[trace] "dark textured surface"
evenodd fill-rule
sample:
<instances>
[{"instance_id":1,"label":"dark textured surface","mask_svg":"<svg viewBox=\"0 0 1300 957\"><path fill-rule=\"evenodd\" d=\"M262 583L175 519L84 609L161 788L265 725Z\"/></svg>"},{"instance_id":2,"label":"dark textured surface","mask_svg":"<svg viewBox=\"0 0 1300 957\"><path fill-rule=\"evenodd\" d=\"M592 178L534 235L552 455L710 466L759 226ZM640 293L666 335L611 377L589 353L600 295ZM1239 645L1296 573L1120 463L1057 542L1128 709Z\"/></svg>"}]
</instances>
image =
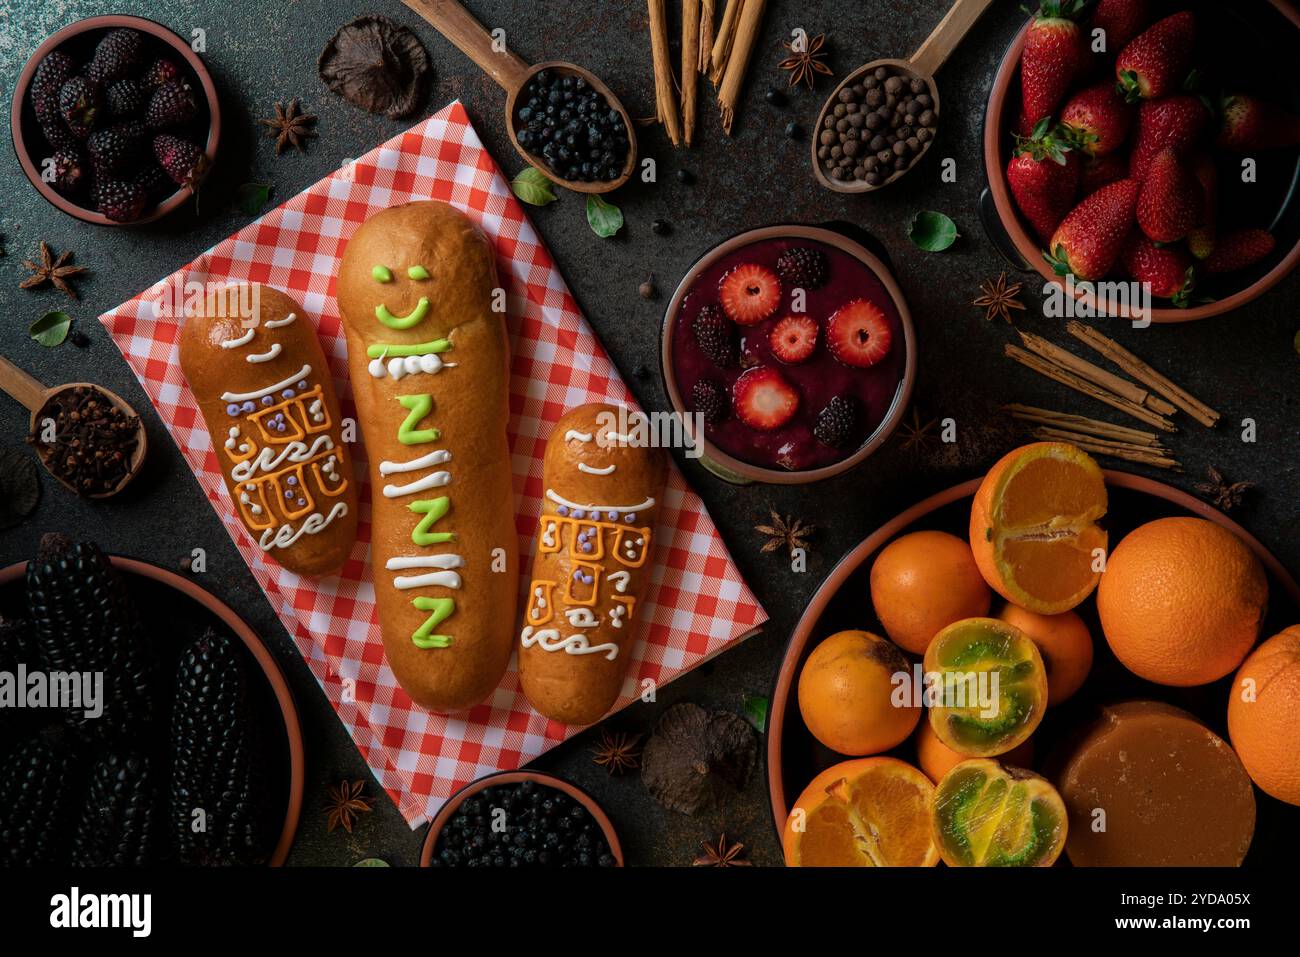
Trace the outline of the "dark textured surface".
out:
<instances>
[{"instance_id":1,"label":"dark textured surface","mask_svg":"<svg viewBox=\"0 0 1300 957\"><path fill-rule=\"evenodd\" d=\"M636 286L652 271L665 298L694 258L733 232L778 221L847 220L870 230L887 249L911 305L920 343L919 404L926 417L951 416L957 423L957 443L918 455L892 443L859 470L822 485L804 488L731 488L688 461L685 472L704 498L746 577L773 617L765 632L612 720L619 730L646 731L666 705L682 700L739 710L746 695L769 693L786 638L814 589L838 558L876 526L925 495L974 476L1015 443L995 411L1005 401L1022 401L1120 421L1103 407L1038 378L1000 355L1012 332L969 306L981 282L1004 267L980 229L976 205L984 180L978 144L984 103L1004 46L1024 17L1016 0L998 1L940 74L944 122L935 148L906 179L871 197L842 197L813 185L805 143L784 138L787 121L811 125L831 82L812 93L797 90L781 110L763 102L763 89L786 81L775 69L790 29L827 32L837 77L869 59L911 53L947 9L945 0L773 2L769 6L732 139L722 136L706 83L695 149L673 153L658 128L639 129L640 150L660 163L658 184L633 184L614 195L628 222L616 239L600 240L586 226L580 199L571 194L532 215L581 305L646 408L666 408L657 359L662 303L638 299ZM508 176L523 166L504 134L502 92L436 32L395 0L365 5L309 2L231 4L199 0L147 4L122 0L114 10L148 15L184 33L201 27L227 118L220 164L196 218L191 208L141 229L100 229L75 222L47 205L28 185L7 145L0 164L0 230L8 255L0 260L0 352L47 383L89 379L115 389L144 412L152 441L147 469L121 501L82 503L44 475L45 497L32 519L0 536L0 563L30 556L42 531L57 529L97 540L107 549L173 566L195 546L209 553L203 584L236 608L268 641L287 672L302 711L309 745L305 811L291 863L346 865L373 855L401 865L417 860L422 832L411 833L383 796L352 836L326 833L320 808L328 781L366 775L366 768L96 317L246 223L233 194L241 182L271 180L281 201L403 128L403 124L364 114L330 94L316 76L315 56L339 24L360 12L383 12L417 30L436 64L428 112L459 96ZM1297 434L1296 275L1263 299L1226 317L1183 327L1107 330L1225 415L1214 433L1190 424L1171 441L1188 474L1163 477L1188 490L1212 463L1232 478L1260 484L1237 517L1292 569L1300 569L1300 440ZM571 58L598 71L638 117L653 113L645 5L640 2L533 3L475 0L470 6L485 22L505 26L511 46L525 59ZM693 819L659 809L633 775L611 780L589 761L589 731L537 762L589 790L610 812L632 864L685 864L721 828L751 846L756 863L780 861L761 771L726 817ZM106 11L98 2L0 2L0 74L7 112L16 73L41 37L74 19ZM42 238L93 269L75 304L55 292L20 292L21 265ZM754 526L772 507L819 525L806 573L794 574L779 556L760 555ZM278 159L254 121L294 95L320 117L320 140ZM957 220L963 238L942 256L918 252L906 239L906 224L916 209L943 209ZM26 325L51 308L67 308L91 344L45 349L27 338ZM1026 286L1023 326L1062 342L1059 321L1042 318L1040 283ZM0 444L20 443L28 413L0 399ZM1258 422L1258 442L1242 443L1240 422L1249 416ZM940 183L939 161L956 159L957 182ZM673 224L666 237L649 231L656 217ZM682 166L696 175L688 187L671 175Z\"/></svg>"}]
</instances>

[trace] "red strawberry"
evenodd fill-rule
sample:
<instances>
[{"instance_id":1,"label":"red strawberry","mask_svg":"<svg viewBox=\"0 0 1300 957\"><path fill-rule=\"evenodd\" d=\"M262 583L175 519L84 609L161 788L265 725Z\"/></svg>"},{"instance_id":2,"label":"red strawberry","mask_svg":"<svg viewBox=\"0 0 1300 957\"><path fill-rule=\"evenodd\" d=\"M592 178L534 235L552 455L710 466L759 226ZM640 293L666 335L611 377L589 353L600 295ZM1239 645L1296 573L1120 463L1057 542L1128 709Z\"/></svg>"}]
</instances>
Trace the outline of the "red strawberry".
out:
<instances>
[{"instance_id":1,"label":"red strawberry","mask_svg":"<svg viewBox=\"0 0 1300 957\"><path fill-rule=\"evenodd\" d=\"M1154 242L1172 243L1182 239L1197 225L1204 211L1205 200L1203 190L1195 174L1172 150L1166 150L1155 158L1146 177L1142 182L1137 208L1137 221L1143 232Z\"/></svg>"},{"instance_id":2,"label":"red strawberry","mask_svg":"<svg viewBox=\"0 0 1300 957\"><path fill-rule=\"evenodd\" d=\"M1107 82L1086 89L1076 94L1068 101L1061 114L1061 124L1073 133L1080 149L1090 156L1096 157L1110 154L1119 148L1127 137L1132 120L1132 108L1119 93L1114 84Z\"/></svg>"},{"instance_id":3,"label":"red strawberry","mask_svg":"<svg viewBox=\"0 0 1300 957\"><path fill-rule=\"evenodd\" d=\"M880 309L867 300L858 299L841 306L830 318L827 328L827 344L833 356L842 363L853 367L862 368L873 366L887 355L891 347L892 334L886 317Z\"/></svg>"},{"instance_id":4,"label":"red strawberry","mask_svg":"<svg viewBox=\"0 0 1300 957\"><path fill-rule=\"evenodd\" d=\"M1187 243L1190 252L1197 260L1204 260L1212 255L1215 244L1218 206L1218 170L1213 158L1207 153L1202 152L1194 155L1189 162L1193 173L1199 182L1204 200L1202 211L1195 228L1188 234Z\"/></svg>"},{"instance_id":5,"label":"red strawberry","mask_svg":"<svg viewBox=\"0 0 1300 957\"><path fill-rule=\"evenodd\" d=\"M1083 163L1080 188L1081 195L1088 196L1103 186L1127 177L1129 165L1128 158L1120 153L1112 153L1098 158L1090 159Z\"/></svg>"},{"instance_id":6,"label":"red strawberry","mask_svg":"<svg viewBox=\"0 0 1300 957\"><path fill-rule=\"evenodd\" d=\"M1075 20L1085 4L1082 0L1043 0L1039 12L1030 25L1021 58L1022 111L1021 132L1027 134L1043 119L1052 115L1063 100L1071 85L1087 66L1089 54L1082 31Z\"/></svg>"},{"instance_id":7,"label":"red strawberry","mask_svg":"<svg viewBox=\"0 0 1300 957\"><path fill-rule=\"evenodd\" d=\"M1300 144L1300 117L1270 104L1246 95L1232 95L1223 99L1221 124L1216 139L1216 144L1220 149L1238 152L1288 148Z\"/></svg>"},{"instance_id":8,"label":"red strawberry","mask_svg":"<svg viewBox=\"0 0 1300 957\"><path fill-rule=\"evenodd\" d=\"M783 362L795 364L805 361L812 355L816 347L819 330L817 322L808 315L790 315L780 320L772 329L770 335L770 342L773 353Z\"/></svg>"},{"instance_id":9,"label":"red strawberry","mask_svg":"<svg viewBox=\"0 0 1300 957\"><path fill-rule=\"evenodd\" d=\"M1018 145L1007 169L1008 183L1018 207L1043 241L1047 240L1073 205L1078 194L1081 161L1067 139L1060 135L1060 131L1047 132L1048 119L1044 119L1036 126L1033 137L1019 139Z\"/></svg>"},{"instance_id":10,"label":"red strawberry","mask_svg":"<svg viewBox=\"0 0 1300 957\"><path fill-rule=\"evenodd\" d=\"M1092 17L1091 26L1094 31L1100 29L1106 33L1106 51L1111 52L1120 51L1146 27L1151 19L1150 0L1099 0Z\"/></svg>"},{"instance_id":11,"label":"red strawberry","mask_svg":"<svg viewBox=\"0 0 1300 957\"><path fill-rule=\"evenodd\" d=\"M732 386L732 407L738 419L753 428L765 431L778 429L789 421L798 409L799 397L794 388L775 370L761 365L744 372Z\"/></svg>"},{"instance_id":12,"label":"red strawberry","mask_svg":"<svg viewBox=\"0 0 1300 957\"><path fill-rule=\"evenodd\" d=\"M1200 137L1210 116L1203 100L1191 95L1180 95L1157 101L1145 102L1138 109L1136 134L1130 162L1130 177L1140 180L1144 178L1151 163L1158 154L1166 150L1171 150L1180 155L1188 153Z\"/></svg>"},{"instance_id":13,"label":"red strawberry","mask_svg":"<svg viewBox=\"0 0 1300 957\"><path fill-rule=\"evenodd\" d=\"M724 275L719 284L719 300L724 310L731 319L741 325L753 325L769 317L778 307L781 297L781 288L778 278L771 270L757 264L743 264L734 268Z\"/></svg>"},{"instance_id":14,"label":"red strawberry","mask_svg":"<svg viewBox=\"0 0 1300 957\"><path fill-rule=\"evenodd\" d=\"M1161 20L1133 40L1123 48L1116 62L1116 75L1121 93L1132 103L1140 99L1157 99L1173 93L1186 79L1196 37L1196 17L1187 10Z\"/></svg>"},{"instance_id":15,"label":"red strawberry","mask_svg":"<svg viewBox=\"0 0 1300 957\"><path fill-rule=\"evenodd\" d=\"M1246 229L1219 236L1213 254L1203 263L1206 273L1217 274L1233 272L1250 267L1266 257L1274 250L1276 243L1271 234L1261 229Z\"/></svg>"},{"instance_id":16,"label":"red strawberry","mask_svg":"<svg viewBox=\"0 0 1300 957\"><path fill-rule=\"evenodd\" d=\"M1073 274L1079 280L1093 281L1103 278L1116 262L1124 242L1133 227L1140 184L1131 179L1124 179L1105 186L1081 202L1065 219L1052 237L1045 258L1059 275Z\"/></svg>"},{"instance_id":17,"label":"red strawberry","mask_svg":"<svg viewBox=\"0 0 1300 957\"><path fill-rule=\"evenodd\" d=\"M1192 258L1179 247L1157 245L1139 232L1135 230L1126 243L1121 253L1121 260L1129 276L1136 281L1150 284L1151 293L1154 297L1171 300L1178 308L1184 308L1190 303L1190 295L1195 286L1195 270Z\"/></svg>"}]
</instances>

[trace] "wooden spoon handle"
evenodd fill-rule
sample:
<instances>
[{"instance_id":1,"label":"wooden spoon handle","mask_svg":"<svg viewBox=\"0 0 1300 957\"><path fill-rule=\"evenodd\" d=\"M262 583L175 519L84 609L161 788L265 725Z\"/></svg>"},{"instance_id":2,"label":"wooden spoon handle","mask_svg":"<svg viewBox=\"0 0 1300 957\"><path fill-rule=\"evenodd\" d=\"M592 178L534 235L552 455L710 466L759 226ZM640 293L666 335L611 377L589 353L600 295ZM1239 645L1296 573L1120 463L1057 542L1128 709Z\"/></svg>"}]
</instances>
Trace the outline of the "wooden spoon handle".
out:
<instances>
[{"instance_id":1,"label":"wooden spoon handle","mask_svg":"<svg viewBox=\"0 0 1300 957\"><path fill-rule=\"evenodd\" d=\"M457 0L403 0L404 4L424 18L482 69L507 92L513 92L521 87L528 75L528 64L506 48L495 49L493 37Z\"/></svg>"},{"instance_id":2,"label":"wooden spoon handle","mask_svg":"<svg viewBox=\"0 0 1300 957\"><path fill-rule=\"evenodd\" d=\"M5 359L0 356L0 389L34 413L38 412L45 403L46 390L40 382Z\"/></svg>"},{"instance_id":3,"label":"wooden spoon handle","mask_svg":"<svg viewBox=\"0 0 1300 957\"><path fill-rule=\"evenodd\" d=\"M932 33L910 59L914 72L930 78L939 70L969 30L991 4L992 0L957 0Z\"/></svg>"}]
</instances>

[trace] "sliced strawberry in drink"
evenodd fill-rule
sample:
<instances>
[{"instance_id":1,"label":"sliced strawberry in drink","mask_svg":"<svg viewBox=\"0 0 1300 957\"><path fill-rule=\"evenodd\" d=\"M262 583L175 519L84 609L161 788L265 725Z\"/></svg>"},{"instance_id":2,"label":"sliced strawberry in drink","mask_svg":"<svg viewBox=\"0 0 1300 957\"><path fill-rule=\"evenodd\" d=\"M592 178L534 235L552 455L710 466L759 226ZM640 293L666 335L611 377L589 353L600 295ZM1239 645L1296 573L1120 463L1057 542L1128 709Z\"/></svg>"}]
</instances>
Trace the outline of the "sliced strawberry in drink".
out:
<instances>
[{"instance_id":1,"label":"sliced strawberry in drink","mask_svg":"<svg viewBox=\"0 0 1300 957\"><path fill-rule=\"evenodd\" d=\"M732 387L732 403L734 412L738 419L753 428L766 431L775 430L789 422L798 409L799 397L795 389L776 370L759 365L744 372Z\"/></svg>"},{"instance_id":2,"label":"sliced strawberry in drink","mask_svg":"<svg viewBox=\"0 0 1300 957\"><path fill-rule=\"evenodd\" d=\"M880 309L866 300L854 300L840 307L829 320L827 332L827 346L836 359L847 365L860 368L872 367L888 354L891 346L892 334L886 317Z\"/></svg>"},{"instance_id":3,"label":"sliced strawberry in drink","mask_svg":"<svg viewBox=\"0 0 1300 957\"><path fill-rule=\"evenodd\" d=\"M780 320L772 329L770 335L770 344L773 352L783 363L798 364L808 359L815 351L819 330L817 322L808 315L790 315Z\"/></svg>"},{"instance_id":4,"label":"sliced strawberry in drink","mask_svg":"<svg viewBox=\"0 0 1300 957\"><path fill-rule=\"evenodd\" d=\"M757 264L742 264L727 272L719 282L719 300L724 310L731 319L741 325L753 325L771 316L778 306L781 298L781 287L778 278L771 270Z\"/></svg>"}]
</instances>

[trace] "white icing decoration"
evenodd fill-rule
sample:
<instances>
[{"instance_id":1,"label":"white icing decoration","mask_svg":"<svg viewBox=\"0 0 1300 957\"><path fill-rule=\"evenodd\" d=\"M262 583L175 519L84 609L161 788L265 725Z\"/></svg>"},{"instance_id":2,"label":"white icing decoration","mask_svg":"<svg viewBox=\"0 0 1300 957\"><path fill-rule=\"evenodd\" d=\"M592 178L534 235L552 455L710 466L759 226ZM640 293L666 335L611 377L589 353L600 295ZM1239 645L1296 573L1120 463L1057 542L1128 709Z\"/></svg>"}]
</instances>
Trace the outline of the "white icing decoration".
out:
<instances>
[{"instance_id":1,"label":"white icing decoration","mask_svg":"<svg viewBox=\"0 0 1300 957\"><path fill-rule=\"evenodd\" d=\"M605 653L607 660L613 661L617 657L619 649L616 643L604 643L592 646L584 635L576 634L561 638L557 629L544 629L538 632L531 626L526 626L521 634L521 645L526 648L536 645L546 652L554 652L562 650L568 654L579 655Z\"/></svg>"},{"instance_id":2,"label":"white icing decoration","mask_svg":"<svg viewBox=\"0 0 1300 957\"><path fill-rule=\"evenodd\" d=\"M384 485L383 494L386 498L396 498L447 485L451 480L451 474L446 471L438 471L405 485Z\"/></svg>"},{"instance_id":3,"label":"white icing decoration","mask_svg":"<svg viewBox=\"0 0 1300 957\"><path fill-rule=\"evenodd\" d=\"M622 619L626 612L626 607L620 604L611 608L609 614L611 621L611 626L615 628L622 628Z\"/></svg>"},{"instance_id":4,"label":"white icing decoration","mask_svg":"<svg viewBox=\"0 0 1300 957\"><path fill-rule=\"evenodd\" d=\"M386 372L384 360L381 356L372 360L368 365L368 371L371 376L375 378L383 378Z\"/></svg>"},{"instance_id":5,"label":"white icing decoration","mask_svg":"<svg viewBox=\"0 0 1300 957\"><path fill-rule=\"evenodd\" d=\"M309 364L305 364L298 372L264 389L243 393L236 393L226 392L221 395L221 400L225 402L240 402L248 400L256 400L290 386L310 375L312 368Z\"/></svg>"},{"instance_id":6,"label":"white icing decoration","mask_svg":"<svg viewBox=\"0 0 1300 957\"><path fill-rule=\"evenodd\" d=\"M287 326L293 323L297 318L296 314L291 312L285 318L278 320L268 320L265 324L266 328L272 329Z\"/></svg>"},{"instance_id":7,"label":"white icing decoration","mask_svg":"<svg viewBox=\"0 0 1300 957\"><path fill-rule=\"evenodd\" d=\"M336 502L327 515L316 512L308 515L300 527L295 531L291 525L283 525L273 529L269 528L263 531L259 539L259 545L265 551L275 548L289 548L304 534L316 534L324 530L335 519L348 513L346 502Z\"/></svg>"},{"instance_id":8,"label":"white icing decoration","mask_svg":"<svg viewBox=\"0 0 1300 957\"><path fill-rule=\"evenodd\" d=\"M626 592L629 585L630 577L630 573L626 571L620 570L607 575L606 580L613 583L616 591L621 594Z\"/></svg>"},{"instance_id":9,"label":"white icing decoration","mask_svg":"<svg viewBox=\"0 0 1300 957\"><path fill-rule=\"evenodd\" d=\"M544 531L542 541L545 546L549 548L555 547L555 534L557 527L556 522L552 521L547 524Z\"/></svg>"},{"instance_id":10,"label":"white icing decoration","mask_svg":"<svg viewBox=\"0 0 1300 957\"><path fill-rule=\"evenodd\" d=\"M647 498L644 502L634 505L625 506L619 505L612 505L578 504L570 501L560 496L551 489L547 489L545 494L547 498L556 504L570 509L591 510L604 512L611 511L626 513L630 512L634 513L643 511L654 506L655 498Z\"/></svg>"},{"instance_id":11,"label":"white icing decoration","mask_svg":"<svg viewBox=\"0 0 1300 957\"><path fill-rule=\"evenodd\" d=\"M605 440L613 439L618 443L624 445L630 445L634 444L634 440L633 436L613 431L610 431L605 434Z\"/></svg>"},{"instance_id":12,"label":"white icing decoration","mask_svg":"<svg viewBox=\"0 0 1300 957\"><path fill-rule=\"evenodd\" d=\"M253 459L235 464L231 471L232 479L237 482L243 482L253 478L260 471L269 472L274 471L286 461L293 463L308 461L322 451L335 448L330 435L326 434L315 437L310 447L299 441L292 441L278 451L273 447L263 447Z\"/></svg>"},{"instance_id":13,"label":"white icing decoration","mask_svg":"<svg viewBox=\"0 0 1300 957\"><path fill-rule=\"evenodd\" d=\"M591 611L591 610L585 607L570 608L565 614L571 627L588 629L599 627L599 621Z\"/></svg>"},{"instance_id":14,"label":"white icing decoration","mask_svg":"<svg viewBox=\"0 0 1300 957\"><path fill-rule=\"evenodd\" d=\"M403 463L388 461L381 461L379 469L380 475L385 477L393 473L417 471L417 470L448 462L451 458L450 453L444 450L437 450Z\"/></svg>"},{"instance_id":15,"label":"white icing decoration","mask_svg":"<svg viewBox=\"0 0 1300 957\"><path fill-rule=\"evenodd\" d=\"M571 429L565 432L565 441L576 439L582 442L588 442L592 441L593 437L592 433L586 433L573 429Z\"/></svg>"},{"instance_id":16,"label":"white icing decoration","mask_svg":"<svg viewBox=\"0 0 1300 957\"><path fill-rule=\"evenodd\" d=\"M447 570L463 567L464 562L461 556L453 554L442 554L430 556L398 556L388 559L385 565L386 569L395 571L416 568L434 568Z\"/></svg>"},{"instance_id":17,"label":"white icing decoration","mask_svg":"<svg viewBox=\"0 0 1300 957\"><path fill-rule=\"evenodd\" d=\"M255 364L272 360L278 356L282 350L281 344L277 342L272 344L271 348L267 352L247 355L245 360Z\"/></svg>"},{"instance_id":18,"label":"white icing decoration","mask_svg":"<svg viewBox=\"0 0 1300 957\"><path fill-rule=\"evenodd\" d=\"M593 475L604 476L612 474L616 469L616 465L612 464L602 468L598 468L587 465L585 462L579 462L577 468L582 472Z\"/></svg>"},{"instance_id":19,"label":"white icing decoration","mask_svg":"<svg viewBox=\"0 0 1300 957\"><path fill-rule=\"evenodd\" d=\"M393 585L400 590L436 586L458 589L461 587L461 578L455 571L439 571L415 576L396 576Z\"/></svg>"},{"instance_id":20,"label":"white icing decoration","mask_svg":"<svg viewBox=\"0 0 1300 957\"><path fill-rule=\"evenodd\" d=\"M223 349L234 349L245 345L251 341L255 334L257 328L250 328L242 335L232 339L222 341L219 346Z\"/></svg>"},{"instance_id":21,"label":"white icing decoration","mask_svg":"<svg viewBox=\"0 0 1300 957\"><path fill-rule=\"evenodd\" d=\"M318 398L312 401L308 408L308 412L314 422L319 422L324 421L325 415L322 409L322 400Z\"/></svg>"}]
</instances>

